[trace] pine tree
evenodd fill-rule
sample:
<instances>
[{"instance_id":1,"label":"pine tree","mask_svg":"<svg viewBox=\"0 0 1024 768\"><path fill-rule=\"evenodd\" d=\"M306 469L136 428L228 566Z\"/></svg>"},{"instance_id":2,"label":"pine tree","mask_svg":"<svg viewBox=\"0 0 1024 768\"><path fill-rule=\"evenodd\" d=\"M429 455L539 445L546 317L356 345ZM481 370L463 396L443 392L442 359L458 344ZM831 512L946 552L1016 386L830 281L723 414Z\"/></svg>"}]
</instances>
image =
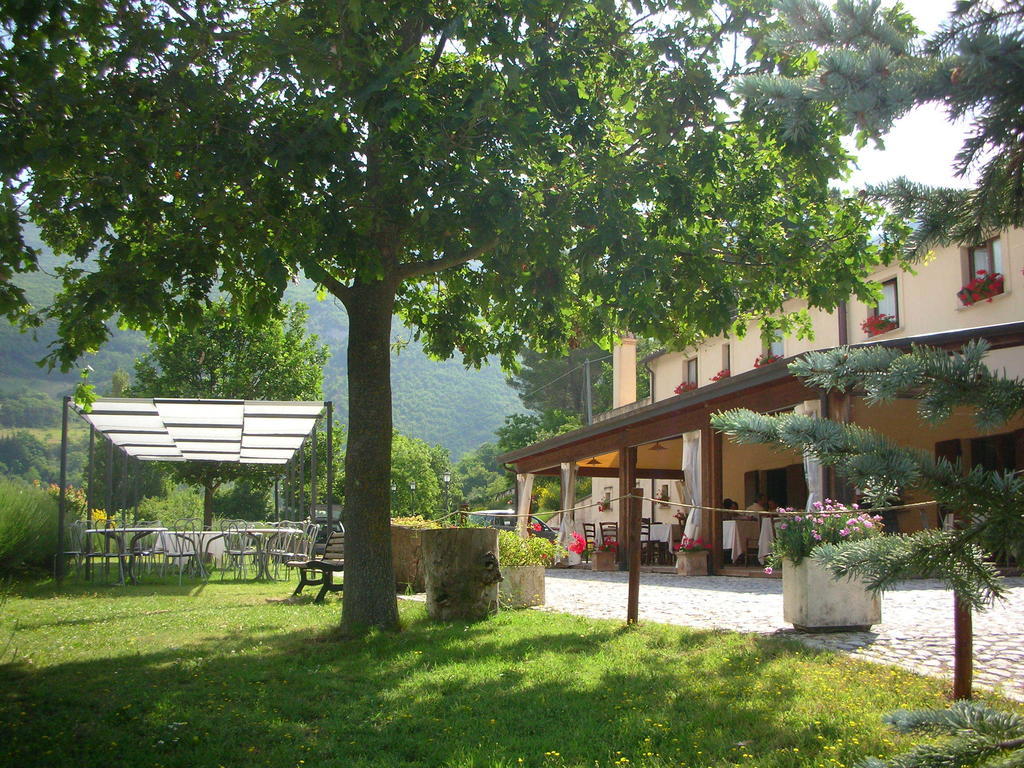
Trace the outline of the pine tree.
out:
<instances>
[{"instance_id":1,"label":"pine tree","mask_svg":"<svg viewBox=\"0 0 1024 768\"><path fill-rule=\"evenodd\" d=\"M863 768L1007 768L1024 764L1024 718L1014 713L1000 711L972 702L956 702L949 710L901 710L886 716L885 721L901 733L948 737L939 743L931 742L917 746L909 752L888 760L870 758L863 764Z\"/></svg>"},{"instance_id":2,"label":"pine tree","mask_svg":"<svg viewBox=\"0 0 1024 768\"><path fill-rule=\"evenodd\" d=\"M837 577L854 576L864 579L869 589L882 591L909 577L941 579L955 594L955 643L954 698L970 698L971 669L971 610L983 610L1005 594L1003 584L991 560L994 552L1024 557L1024 479L1012 471L991 471L978 466L968 471L959 463L899 445L886 436L860 426L800 415L768 416L740 409L713 416L712 425L740 443L771 443L807 453L861 489L870 504L885 505L911 489L928 493L940 506L955 512L956 525L950 529L928 530L910 535L887 536L819 548L816 555ZM863 394L869 405L908 396L917 400L919 416L929 423L941 422L960 406L970 408L980 429L993 428L1024 412L1024 381L994 374L983 363L989 346L981 340L969 343L956 355L935 348L914 346L909 353L878 346L856 349L845 347L809 353L789 366L791 371L809 385L825 390Z\"/></svg>"},{"instance_id":3,"label":"pine tree","mask_svg":"<svg viewBox=\"0 0 1024 768\"><path fill-rule=\"evenodd\" d=\"M1024 223L1024 4L1018 0L997 4L987 0L960 0L947 20L934 35L922 40L909 17L899 6L881 11L879 0L845 0L830 11L817 0L787 0L781 4L781 26L765 45L765 60L788 62L791 72L784 75L757 75L745 78L739 91L756 107L774 109L780 116L783 136L797 145L810 139L819 128L822 109L841 122L847 132L856 133L860 147L870 139L879 144L894 120L921 103L943 104L951 120L971 118L972 131L955 159L954 170L961 177L977 166L977 183L973 189L927 187L902 177L867 190L870 195L889 204L901 215L918 223L909 247L921 255L935 245L980 242L994 231Z\"/></svg>"}]
</instances>

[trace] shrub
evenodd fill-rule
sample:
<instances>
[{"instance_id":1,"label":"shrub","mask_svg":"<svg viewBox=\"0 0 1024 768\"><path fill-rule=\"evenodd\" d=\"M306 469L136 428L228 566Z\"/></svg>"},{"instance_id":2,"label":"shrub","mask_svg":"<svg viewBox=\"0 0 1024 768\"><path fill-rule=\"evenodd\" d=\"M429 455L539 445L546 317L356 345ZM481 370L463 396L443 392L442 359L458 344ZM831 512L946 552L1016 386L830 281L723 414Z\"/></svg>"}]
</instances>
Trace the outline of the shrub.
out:
<instances>
[{"instance_id":1,"label":"shrub","mask_svg":"<svg viewBox=\"0 0 1024 768\"><path fill-rule=\"evenodd\" d=\"M172 486L164 497L146 497L139 502L139 519L150 521L160 521L166 524L177 520L189 518L203 518L203 493L194 487L182 486Z\"/></svg>"},{"instance_id":2,"label":"shrub","mask_svg":"<svg viewBox=\"0 0 1024 768\"><path fill-rule=\"evenodd\" d=\"M434 520L431 520L418 515L410 515L406 516L396 516L391 518L391 524L403 527L418 529L435 529L441 527L440 523Z\"/></svg>"},{"instance_id":3,"label":"shrub","mask_svg":"<svg viewBox=\"0 0 1024 768\"><path fill-rule=\"evenodd\" d=\"M532 536L524 540L515 531L498 531L499 555L500 565L510 567L532 565L540 565L549 566L567 554L566 549L557 543L538 536Z\"/></svg>"},{"instance_id":4,"label":"shrub","mask_svg":"<svg viewBox=\"0 0 1024 768\"><path fill-rule=\"evenodd\" d=\"M0 478L0 573L9 573L28 567L49 567L56 547L57 502L44 490L11 478Z\"/></svg>"}]
</instances>

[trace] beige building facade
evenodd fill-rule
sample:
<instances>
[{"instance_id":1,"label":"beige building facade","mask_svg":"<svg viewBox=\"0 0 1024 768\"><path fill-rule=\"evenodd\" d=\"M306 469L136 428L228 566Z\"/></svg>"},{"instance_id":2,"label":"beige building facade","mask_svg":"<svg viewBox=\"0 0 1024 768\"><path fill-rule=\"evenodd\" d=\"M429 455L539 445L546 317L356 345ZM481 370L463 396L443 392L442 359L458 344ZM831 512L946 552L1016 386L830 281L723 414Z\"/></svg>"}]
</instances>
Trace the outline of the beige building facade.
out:
<instances>
[{"instance_id":1,"label":"beige building facade","mask_svg":"<svg viewBox=\"0 0 1024 768\"><path fill-rule=\"evenodd\" d=\"M899 441L948 458L959 458L967 466L1024 467L1024 419L987 433L978 430L969 413L959 413L934 428L921 422L909 400L871 407L862 398L811 391L789 374L785 363L804 352L849 344L877 343L905 348L913 344L928 344L954 350L973 338L986 338L993 348L988 359L990 367L1009 376L1024 377L1024 230L1012 229L970 247L951 246L937 249L911 271L889 266L871 275L883 296L877 304L851 300L834 312L808 310L813 333L806 338L784 337L767 344L753 323L745 334L708 337L690 349L657 352L636 365L635 339L627 339L614 350L614 409L586 427L501 457L520 473L590 476L593 481L593 499L577 500L576 524L624 521L620 488L641 487L650 500L643 515L654 523L675 524L673 503L690 502L718 508L728 498L744 508L760 498L796 508L807 503L808 498L839 497L850 491L826 471L805 467L802 456L763 445L737 446L709 429L711 413L740 406L763 412L795 411L831 417L876 429ZM698 523L701 535L715 546L715 570L729 569L733 558L724 541L721 517L709 513ZM937 524L938 510L903 512L889 524L906 532ZM650 375L652 398L636 402L636 376ZM803 300L792 300L782 308L788 313L808 308ZM672 531L671 547L683 531L679 524ZM613 500L599 507L586 505L604 498Z\"/></svg>"}]
</instances>

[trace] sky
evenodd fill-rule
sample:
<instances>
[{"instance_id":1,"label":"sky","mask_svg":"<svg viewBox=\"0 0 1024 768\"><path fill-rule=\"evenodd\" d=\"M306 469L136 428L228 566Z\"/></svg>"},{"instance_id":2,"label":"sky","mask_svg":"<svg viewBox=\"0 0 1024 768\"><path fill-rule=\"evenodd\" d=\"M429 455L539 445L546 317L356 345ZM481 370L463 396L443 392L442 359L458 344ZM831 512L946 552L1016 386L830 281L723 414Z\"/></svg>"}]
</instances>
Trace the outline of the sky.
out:
<instances>
[{"instance_id":1,"label":"sky","mask_svg":"<svg viewBox=\"0 0 1024 768\"><path fill-rule=\"evenodd\" d=\"M897 121L884 139L884 149L873 149L871 144L858 152L858 167L848 183L857 189L865 184L877 184L902 175L914 181L929 185L964 187L970 183L968 179L955 177L952 170L954 157L962 144L968 124L962 121L958 125L948 122L943 107L936 105L926 105L912 111ZM903 0L904 7L917 19L917 25L926 35L934 32L953 7L954 0ZM853 151L852 139L847 147Z\"/></svg>"}]
</instances>

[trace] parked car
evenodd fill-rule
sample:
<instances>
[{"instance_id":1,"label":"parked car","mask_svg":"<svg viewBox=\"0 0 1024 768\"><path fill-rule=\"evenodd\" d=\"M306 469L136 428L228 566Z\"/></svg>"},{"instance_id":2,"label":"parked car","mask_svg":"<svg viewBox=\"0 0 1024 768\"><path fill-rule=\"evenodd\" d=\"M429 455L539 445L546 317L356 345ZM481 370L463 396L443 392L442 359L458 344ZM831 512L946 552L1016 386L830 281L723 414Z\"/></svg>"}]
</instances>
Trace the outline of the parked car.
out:
<instances>
[{"instance_id":1,"label":"parked car","mask_svg":"<svg viewBox=\"0 0 1024 768\"><path fill-rule=\"evenodd\" d=\"M499 510L481 510L469 513L468 520L471 524L493 527L502 530L516 530L517 520L517 515L512 509L501 509ZM544 522L534 515L530 515L528 526L531 534L553 541L557 539L557 533Z\"/></svg>"},{"instance_id":2,"label":"parked car","mask_svg":"<svg viewBox=\"0 0 1024 768\"><path fill-rule=\"evenodd\" d=\"M313 518L316 523L320 525L314 545L313 551L315 555L319 555L323 553L330 532L326 524L327 522L326 512L318 510ZM340 520L336 516L332 521L331 531L344 533L344 528Z\"/></svg>"}]
</instances>

